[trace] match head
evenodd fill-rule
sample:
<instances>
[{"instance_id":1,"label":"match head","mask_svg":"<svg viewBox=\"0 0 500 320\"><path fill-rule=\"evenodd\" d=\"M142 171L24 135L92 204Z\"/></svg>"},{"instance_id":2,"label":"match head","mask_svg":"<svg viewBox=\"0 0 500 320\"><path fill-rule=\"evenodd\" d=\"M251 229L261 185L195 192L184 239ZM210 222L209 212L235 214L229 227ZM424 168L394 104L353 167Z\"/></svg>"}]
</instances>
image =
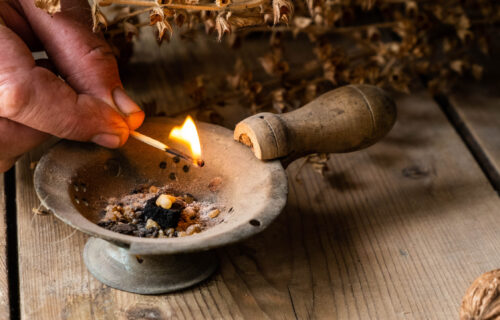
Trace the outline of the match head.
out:
<instances>
[{"instance_id":1,"label":"match head","mask_svg":"<svg viewBox=\"0 0 500 320\"><path fill-rule=\"evenodd\" d=\"M196 160L196 165L200 167L203 167L205 164L204 160L200 159Z\"/></svg>"}]
</instances>

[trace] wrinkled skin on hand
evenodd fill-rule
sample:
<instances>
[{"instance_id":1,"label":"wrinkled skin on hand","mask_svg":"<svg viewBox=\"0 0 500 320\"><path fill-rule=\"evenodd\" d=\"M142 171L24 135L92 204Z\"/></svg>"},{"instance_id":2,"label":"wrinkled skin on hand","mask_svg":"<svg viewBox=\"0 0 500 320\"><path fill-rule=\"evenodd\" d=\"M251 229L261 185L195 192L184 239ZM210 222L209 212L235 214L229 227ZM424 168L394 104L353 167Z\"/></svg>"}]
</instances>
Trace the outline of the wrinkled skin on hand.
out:
<instances>
[{"instance_id":1,"label":"wrinkled skin on hand","mask_svg":"<svg viewBox=\"0 0 500 320\"><path fill-rule=\"evenodd\" d=\"M137 105L126 95L119 77L117 65L109 47L101 35L92 33L90 9L86 0L62 0L62 11L52 17L43 11L35 7L33 0L0 0L0 173L8 170L22 154L37 146L52 135L62 138L80 141L91 141L106 147L115 148L124 144L128 138L129 131L138 128L144 120L144 114ZM49 60L35 61L31 52L46 50Z\"/></svg>"}]
</instances>

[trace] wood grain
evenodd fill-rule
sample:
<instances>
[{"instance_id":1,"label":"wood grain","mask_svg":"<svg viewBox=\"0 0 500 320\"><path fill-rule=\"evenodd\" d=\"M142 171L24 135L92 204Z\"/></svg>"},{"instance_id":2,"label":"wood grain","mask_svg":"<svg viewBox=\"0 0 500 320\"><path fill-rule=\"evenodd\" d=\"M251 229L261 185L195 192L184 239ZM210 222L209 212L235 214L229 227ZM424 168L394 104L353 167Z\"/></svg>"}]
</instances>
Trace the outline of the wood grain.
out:
<instances>
[{"instance_id":1,"label":"wood grain","mask_svg":"<svg viewBox=\"0 0 500 320\"><path fill-rule=\"evenodd\" d=\"M7 215L6 206L5 188L4 181L4 175L0 173L0 319L10 319L9 292L8 278L7 257L7 232L6 217Z\"/></svg>"},{"instance_id":2,"label":"wood grain","mask_svg":"<svg viewBox=\"0 0 500 320\"><path fill-rule=\"evenodd\" d=\"M463 84L449 97L450 105L463 123L464 128L475 146L479 150L478 155L481 161L485 162L484 166L497 190L500 190L500 91L500 87L496 81L491 81L487 83L471 83Z\"/></svg>"},{"instance_id":3,"label":"wood grain","mask_svg":"<svg viewBox=\"0 0 500 320\"><path fill-rule=\"evenodd\" d=\"M399 108L398 121L389 136L380 143L361 152L333 156L329 162L330 170L324 178L307 166L299 171L300 160L287 169L290 179L290 192L286 209L266 231L242 243L219 249L220 267L216 275L199 286L173 294L156 296L140 296L111 289L99 283L86 271L81 255L86 236L65 225L52 215L34 216L30 211L39 204L32 186L32 173L28 164L40 157L40 150L23 157L17 168L17 189L21 314L24 319L308 319L457 319L460 300L470 283L479 275L500 265L500 220L498 216L500 201L469 152L438 107L427 94L397 97ZM155 87L143 87L138 80L128 81L127 89L137 97L145 97L160 101L164 98L170 102L161 106L184 111L185 98L166 98L183 76L174 72L166 77L167 67L148 74L157 80ZM194 58L171 58L167 63L177 70L188 69ZM214 66L225 64L226 56L213 57Z\"/></svg>"}]
</instances>

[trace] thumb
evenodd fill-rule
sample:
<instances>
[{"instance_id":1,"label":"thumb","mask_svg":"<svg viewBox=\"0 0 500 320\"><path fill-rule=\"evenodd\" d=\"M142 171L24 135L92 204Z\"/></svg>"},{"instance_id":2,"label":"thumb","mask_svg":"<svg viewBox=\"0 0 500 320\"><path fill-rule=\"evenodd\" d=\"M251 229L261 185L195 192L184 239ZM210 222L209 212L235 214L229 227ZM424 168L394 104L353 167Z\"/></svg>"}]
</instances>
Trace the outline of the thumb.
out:
<instances>
[{"instance_id":1,"label":"thumb","mask_svg":"<svg viewBox=\"0 0 500 320\"><path fill-rule=\"evenodd\" d=\"M49 56L63 77L77 93L87 94L101 99L124 114L130 129L134 130L139 127L144 119L144 114L139 107L124 91L120 79L116 61L109 46L100 34L93 33L91 29L91 17L89 5L87 0L62 0L62 12L56 14L52 17L43 11L35 7L33 0L19 0L34 31L44 46Z\"/></svg>"}]
</instances>

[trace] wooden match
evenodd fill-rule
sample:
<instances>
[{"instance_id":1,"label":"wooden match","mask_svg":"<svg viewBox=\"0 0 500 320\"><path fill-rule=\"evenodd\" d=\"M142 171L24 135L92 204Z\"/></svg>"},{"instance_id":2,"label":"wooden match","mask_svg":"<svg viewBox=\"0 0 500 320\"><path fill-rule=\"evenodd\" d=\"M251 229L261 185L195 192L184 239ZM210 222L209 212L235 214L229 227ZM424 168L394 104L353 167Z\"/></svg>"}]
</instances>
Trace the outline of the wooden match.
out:
<instances>
[{"instance_id":1,"label":"wooden match","mask_svg":"<svg viewBox=\"0 0 500 320\"><path fill-rule=\"evenodd\" d=\"M199 167L203 167L205 162L201 159L194 159L186 154L174 149L163 143L157 140L145 135L135 131L130 131L130 136L144 143L161 150L166 152L173 157L178 157L190 162L194 164Z\"/></svg>"}]
</instances>

